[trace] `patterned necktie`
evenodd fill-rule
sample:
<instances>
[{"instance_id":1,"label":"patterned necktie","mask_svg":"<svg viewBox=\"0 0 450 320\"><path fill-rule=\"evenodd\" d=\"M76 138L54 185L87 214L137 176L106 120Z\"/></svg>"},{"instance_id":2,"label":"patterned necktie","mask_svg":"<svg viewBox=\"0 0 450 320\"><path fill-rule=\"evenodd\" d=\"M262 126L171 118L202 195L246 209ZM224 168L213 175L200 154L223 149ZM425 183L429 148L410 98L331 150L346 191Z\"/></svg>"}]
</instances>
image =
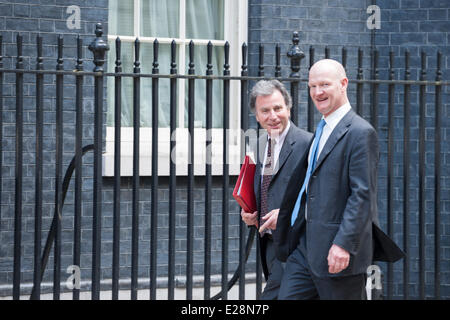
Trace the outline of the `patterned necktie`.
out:
<instances>
[{"instance_id":1,"label":"patterned necktie","mask_svg":"<svg viewBox=\"0 0 450 320\"><path fill-rule=\"evenodd\" d=\"M271 138L269 138L267 148L267 155L265 165L263 171L263 175L261 187L261 208L259 226L260 226L265 222L261 219L268 213L268 206L267 199L268 189L272 178L273 168L273 155L272 157L273 151L273 146L271 142Z\"/></svg>"},{"instance_id":2,"label":"patterned necktie","mask_svg":"<svg viewBox=\"0 0 450 320\"><path fill-rule=\"evenodd\" d=\"M293 210L291 217L291 226L294 225L295 221L297 218L300 207L302 197L305 192L306 186L308 185L311 174L314 169L317 159L318 147L319 143L325 123L323 118L319 123L316 130L315 137L312 148L311 153L311 157L308 164L307 172L305 177L304 182L300 191Z\"/></svg>"}]
</instances>

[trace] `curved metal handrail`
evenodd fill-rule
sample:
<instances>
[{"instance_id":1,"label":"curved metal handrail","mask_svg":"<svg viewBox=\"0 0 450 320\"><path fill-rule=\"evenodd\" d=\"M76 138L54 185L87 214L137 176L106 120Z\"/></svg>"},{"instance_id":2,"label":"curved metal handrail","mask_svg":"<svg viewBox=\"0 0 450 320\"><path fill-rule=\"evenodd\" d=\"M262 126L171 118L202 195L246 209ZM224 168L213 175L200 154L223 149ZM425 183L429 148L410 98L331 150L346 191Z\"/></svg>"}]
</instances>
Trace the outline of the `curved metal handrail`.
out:
<instances>
[{"instance_id":1,"label":"curved metal handrail","mask_svg":"<svg viewBox=\"0 0 450 320\"><path fill-rule=\"evenodd\" d=\"M58 212L62 213L62 210L64 205L65 199L73 173L75 169L75 157L73 157L66 171L63 182L61 202L55 210L51 226L48 234L41 261L41 272L39 281L39 285L41 283L46 267L50 253L56 234L56 228L57 218L61 219ZM256 231L256 228L251 228L247 239L244 264L247 262L251 249ZM240 262L232 278L228 281L227 290L228 292L230 290L239 278L239 271L241 267L241 263ZM90 144L82 148L82 157L89 151L94 150L94 145ZM222 291L210 299L215 300L222 298ZM33 284L30 299L34 297L36 288Z\"/></svg>"},{"instance_id":2,"label":"curved metal handrail","mask_svg":"<svg viewBox=\"0 0 450 320\"><path fill-rule=\"evenodd\" d=\"M251 249L256 232L257 228L252 227L250 230L247 240L246 248L245 253L245 257L244 264L247 262ZM239 272L239 271L241 267L241 263L240 262L232 278L228 281L227 290L228 291L230 290L239 278L240 277ZM217 300L221 298L222 298L223 293L222 291L217 294L210 299L213 300Z\"/></svg>"},{"instance_id":3,"label":"curved metal handrail","mask_svg":"<svg viewBox=\"0 0 450 320\"><path fill-rule=\"evenodd\" d=\"M63 209L65 199L68 189L73 172L75 169L75 157L73 157L66 171L63 182L62 188L62 192L61 202L55 210L54 215L44 249L43 254L41 261L41 276L40 274L39 284L41 283L45 270L56 233L56 227L57 219L60 218L58 212L62 213L62 207ZM94 145L93 144L82 147L82 157L89 151L94 150ZM32 291L30 297L30 299L34 298L36 287L33 285Z\"/></svg>"}]
</instances>

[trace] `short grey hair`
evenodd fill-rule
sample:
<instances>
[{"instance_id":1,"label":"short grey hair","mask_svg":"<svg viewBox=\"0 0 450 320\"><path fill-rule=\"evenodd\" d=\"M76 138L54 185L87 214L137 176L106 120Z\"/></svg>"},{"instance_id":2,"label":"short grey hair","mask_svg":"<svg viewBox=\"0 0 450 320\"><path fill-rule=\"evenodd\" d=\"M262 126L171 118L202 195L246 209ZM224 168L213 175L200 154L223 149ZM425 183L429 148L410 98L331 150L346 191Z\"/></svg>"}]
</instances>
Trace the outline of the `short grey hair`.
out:
<instances>
[{"instance_id":1,"label":"short grey hair","mask_svg":"<svg viewBox=\"0 0 450 320\"><path fill-rule=\"evenodd\" d=\"M271 95L276 90L280 91L284 99L286 105L289 110L292 106L292 99L289 93L285 87L280 81L276 80L259 80L254 86L251 91L250 96L250 110L255 114L256 102L256 97L261 96Z\"/></svg>"}]
</instances>

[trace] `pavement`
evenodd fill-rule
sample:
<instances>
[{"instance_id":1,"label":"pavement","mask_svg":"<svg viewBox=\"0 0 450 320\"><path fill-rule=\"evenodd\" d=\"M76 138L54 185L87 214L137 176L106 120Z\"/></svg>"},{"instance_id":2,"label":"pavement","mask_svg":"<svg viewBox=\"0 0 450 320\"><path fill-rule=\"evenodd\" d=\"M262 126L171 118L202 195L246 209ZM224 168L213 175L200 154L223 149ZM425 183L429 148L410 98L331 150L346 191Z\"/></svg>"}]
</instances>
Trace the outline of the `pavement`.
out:
<instances>
[{"instance_id":1,"label":"pavement","mask_svg":"<svg viewBox=\"0 0 450 320\"><path fill-rule=\"evenodd\" d=\"M245 300L256 300L256 289L255 274L246 274L245 296ZM198 276L194 276L194 286L192 292L192 300L204 300L204 288L201 286L203 278ZM156 292L156 300L167 300L168 296L167 279L158 279L158 284ZM125 288L119 291L119 300L130 300L131 296L130 283L129 279L120 280L120 288ZM150 300L150 292L148 285L148 279L140 279L139 284L147 284L144 289L138 289L137 300ZM42 283L40 300L53 300L53 294L51 291L52 283ZM221 291L220 275L213 275L211 281L210 297L212 297ZM84 280L81 284L80 300L91 300L90 282ZM100 300L112 300L111 280L106 280L101 282L108 287L104 290L100 291ZM174 294L174 300L186 300L186 287L182 285L175 287ZM239 284L237 281L228 292L228 300L239 300ZM27 293L20 296L20 300L29 300L32 284L21 284L21 290ZM66 292L60 292L60 300L73 300L73 292L65 290ZM0 296L0 300L12 300L12 296L7 295L5 296ZM182 277L177 279L176 283L183 284L186 280ZM8 289L3 288L3 292L7 291L12 293L12 287L8 286ZM265 282L262 282L262 289L265 285ZM232 277L229 274L229 279Z\"/></svg>"},{"instance_id":2,"label":"pavement","mask_svg":"<svg viewBox=\"0 0 450 320\"><path fill-rule=\"evenodd\" d=\"M245 288L245 300L256 300L256 283L248 283ZM239 300L239 286L235 284L228 292L228 300ZM174 292L175 296L175 300L186 300L186 288L176 288ZM157 291L157 300L167 300L168 294L168 288L159 288ZM193 300L203 300L204 290L203 288L193 288ZM138 300L149 300L150 296L149 289L145 289L141 290L138 290ZM119 290L119 300L131 300L131 294L130 290ZM100 300L112 300L112 291L100 291ZM91 300L91 292L80 292L80 300ZM72 300L72 292L61 293L61 300ZM47 293L45 294L41 294L41 300L53 300L53 293ZM220 286L211 287L211 296L213 296L220 292L221 288ZM0 300L12 300L11 295L6 297L0 297ZM29 300L29 295L22 295L20 300Z\"/></svg>"}]
</instances>

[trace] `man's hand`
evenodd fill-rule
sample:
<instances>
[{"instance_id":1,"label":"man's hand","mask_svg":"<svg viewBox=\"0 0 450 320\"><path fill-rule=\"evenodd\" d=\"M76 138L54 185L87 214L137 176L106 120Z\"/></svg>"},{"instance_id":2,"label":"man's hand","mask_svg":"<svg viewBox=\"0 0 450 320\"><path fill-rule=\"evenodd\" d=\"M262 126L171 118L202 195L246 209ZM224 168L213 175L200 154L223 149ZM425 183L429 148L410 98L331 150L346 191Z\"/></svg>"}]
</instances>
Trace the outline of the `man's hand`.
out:
<instances>
[{"instance_id":1,"label":"man's hand","mask_svg":"<svg viewBox=\"0 0 450 320\"><path fill-rule=\"evenodd\" d=\"M276 228L278 215L279 213L279 209L274 209L268 213L261 219L265 221L259 229L259 231L260 233L267 229L275 230Z\"/></svg>"},{"instance_id":2,"label":"man's hand","mask_svg":"<svg viewBox=\"0 0 450 320\"><path fill-rule=\"evenodd\" d=\"M350 259L350 255L349 252L342 248L334 244L330 248L329 252L327 260L328 260L329 272L330 273L338 273L347 268L349 264Z\"/></svg>"},{"instance_id":3,"label":"man's hand","mask_svg":"<svg viewBox=\"0 0 450 320\"><path fill-rule=\"evenodd\" d=\"M249 226L255 225L258 229L258 212L256 211L252 213L245 212L242 208L241 211L241 216L243 221Z\"/></svg>"}]
</instances>

